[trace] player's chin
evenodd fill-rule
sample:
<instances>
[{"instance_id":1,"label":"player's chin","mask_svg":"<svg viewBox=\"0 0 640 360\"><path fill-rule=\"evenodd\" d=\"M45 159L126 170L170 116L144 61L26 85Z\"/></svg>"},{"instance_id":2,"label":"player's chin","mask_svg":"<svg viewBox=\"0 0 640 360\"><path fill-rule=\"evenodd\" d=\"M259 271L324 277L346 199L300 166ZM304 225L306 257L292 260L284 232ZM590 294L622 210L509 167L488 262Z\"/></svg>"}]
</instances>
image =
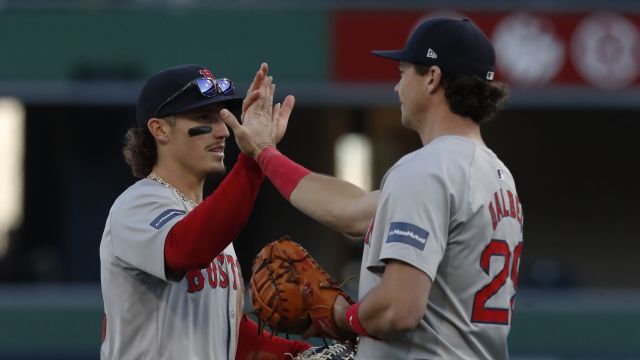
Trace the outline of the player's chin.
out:
<instances>
[{"instance_id":1,"label":"player's chin","mask_svg":"<svg viewBox=\"0 0 640 360\"><path fill-rule=\"evenodd\" d=\"M224 175L226 172L226 168L223 160L219 160L208 164L207 168L205 172L209 175Z\"/></svg>"},{"instance_id":2,"label":"player's chin","mask_svg":"<svg viewBox=\"0 0 640 360\"><path fill-rule=\"evenodd\" d=\"M406 128L414 130L416 125L414 120L414 116L412 116L412 114L408 112L403 110L401 114L401 124Z\"/></svg>"},{"instance_id":3,"label":"player's chin","mask_svg":"<svg viewBox=\"0 0 640 360\"><path fill-rule=\"evenodd\" d=\"M411 122L409 118L403 113L401 117L401 124L405 127L411 129Z\"/></svg>"}]
</instances>

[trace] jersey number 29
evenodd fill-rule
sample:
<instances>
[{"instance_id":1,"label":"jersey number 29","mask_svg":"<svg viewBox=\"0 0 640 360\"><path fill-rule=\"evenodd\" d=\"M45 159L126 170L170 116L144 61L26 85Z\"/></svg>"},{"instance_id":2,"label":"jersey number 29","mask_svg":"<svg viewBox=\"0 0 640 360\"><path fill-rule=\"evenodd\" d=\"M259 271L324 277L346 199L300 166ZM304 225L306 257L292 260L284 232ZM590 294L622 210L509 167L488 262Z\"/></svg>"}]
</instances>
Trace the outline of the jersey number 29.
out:
<instances>
[{"instance_id":1,"label":"jersey number 29","mask_svg":"<svg viewBox=\"0 0 640 360\"><path fill-rule=\"evenodd\" d=\"M481 254L480 265L484 272L489 276L490 272L491 257L496 256L500 256L504 257L504 264L502 270L485 286L476 293L474 299L471 321L478 323L487 323L503 325L509 325L510 321L509 313L513 308L515 297L515 293L511 298L507 308L490 308L486 306L487 301L499 291L505 284L508 277L511 277L514 287L514 291L517 290L517 279L520 257L522 250L522 245L521 241L513 250L513 261L511 262L512 254L506 241L493 239L486 247Z\"/></svg>"}]
</instances>

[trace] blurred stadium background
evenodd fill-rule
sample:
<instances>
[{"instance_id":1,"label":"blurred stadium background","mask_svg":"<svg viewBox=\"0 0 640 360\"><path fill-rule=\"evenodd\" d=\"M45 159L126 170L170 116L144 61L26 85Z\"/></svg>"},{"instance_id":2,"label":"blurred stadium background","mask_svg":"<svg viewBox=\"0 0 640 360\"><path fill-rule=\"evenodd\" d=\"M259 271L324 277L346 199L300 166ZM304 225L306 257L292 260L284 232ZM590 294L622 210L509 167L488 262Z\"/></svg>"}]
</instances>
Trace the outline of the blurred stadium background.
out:
<instances>
[{"instance_id":1,"label":"blurred stadium background","mask_svg":"<svg viewBox=\"0 0 640 360\"><path fill-rule=\"evenodd\" d=\"M281 151L313 170L342 177L374 189L387 169L402 155L419 147L418 136L400 126L398 103L392 87L398 77L396 65L370 56L369 50L399 48L414 25L424 17L446 14L471 18L495 42L498 58L498 78L511 84L512 95L508 107L498 118L482 127L486 142L508 165L516 177L525 213L525 239L515 316L509 342L513 359L640 359L640 276L638 225L640 196L636 175L640 121L640 0L472 1L468 0L396 1L212 1L0 0L0 359L98 359L103 310L100 289L98 248L105 220L113 200L135 180L121 157L122 136L134 120L135 99L145 77L165 67L187 63L205 64L217 75L232 78L242 94L261 61L267 61L277 82L279 97L292 93L298 101ZM287 233L302 243L338 278L358 273L361 243L316 224L291 207L265 181L250 221L235 245L246 280L254 256L263 245ZM234 164L238 151L233 141L228 141L228 166ZM216 179L207 184L208 193L215 187Z\"/></svg>"}]
</instances>

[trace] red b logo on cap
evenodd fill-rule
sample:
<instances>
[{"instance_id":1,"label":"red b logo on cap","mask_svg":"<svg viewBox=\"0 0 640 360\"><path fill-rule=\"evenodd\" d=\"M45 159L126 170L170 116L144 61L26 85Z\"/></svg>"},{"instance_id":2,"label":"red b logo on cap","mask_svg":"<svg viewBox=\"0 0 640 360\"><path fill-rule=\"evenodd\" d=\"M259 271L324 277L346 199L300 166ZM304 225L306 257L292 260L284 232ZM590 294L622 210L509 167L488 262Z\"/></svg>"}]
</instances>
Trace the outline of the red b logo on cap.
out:
<instances>
[{"instance_id":1,"label":"red b logo on cap","mask_svg":"<svg viewBox=\"0 0 640 360\"><path fill-rule=\"evenodd\" d=\"M198 72L201 74L206 78L213 79L215 79L215 77L211 71L207 69L202 69Z\"/></svg>"}]
</instances>

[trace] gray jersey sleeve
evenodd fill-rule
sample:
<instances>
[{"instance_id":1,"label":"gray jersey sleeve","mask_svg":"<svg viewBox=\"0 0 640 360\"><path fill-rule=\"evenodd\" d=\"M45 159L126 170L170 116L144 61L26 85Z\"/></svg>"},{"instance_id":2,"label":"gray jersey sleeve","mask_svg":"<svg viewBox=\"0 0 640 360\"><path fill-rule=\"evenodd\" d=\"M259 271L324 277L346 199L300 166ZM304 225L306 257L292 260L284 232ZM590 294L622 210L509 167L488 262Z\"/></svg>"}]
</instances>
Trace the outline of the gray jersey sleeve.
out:
<instances>
[{"instance_id":1,"label":"gray jersey sleeve","mask_svg":"<svg viewBox=\"0 0 640 360\"><path fill-rule=\"evenodd\" d=\"M164 258L164 246L166 237L174 224L184 217L187 213L184 205L173 192L150 180L143 180L130 189L113 207L110 219L113 254L118 261L122 262L123 268L135 271L142 271L166 281Z\"/></svg>"},{"instance_id":2,"label":"gray jersey sleeve","mask_svg":"<svg viewBox=\"0 0 640 360\"><path fill-rule=\"evenodd\" d=\"M376 224L384 229L379 260L397 259L407 263L424 272L434 281L438 266L444 254L448 237L448 223L450 208L447 184L440 174L438 161L430 161L422 156L416 156L412 160L392 169L385 182L381 193L380 210L376 217Z\"/></svg>"}]
</instances>

